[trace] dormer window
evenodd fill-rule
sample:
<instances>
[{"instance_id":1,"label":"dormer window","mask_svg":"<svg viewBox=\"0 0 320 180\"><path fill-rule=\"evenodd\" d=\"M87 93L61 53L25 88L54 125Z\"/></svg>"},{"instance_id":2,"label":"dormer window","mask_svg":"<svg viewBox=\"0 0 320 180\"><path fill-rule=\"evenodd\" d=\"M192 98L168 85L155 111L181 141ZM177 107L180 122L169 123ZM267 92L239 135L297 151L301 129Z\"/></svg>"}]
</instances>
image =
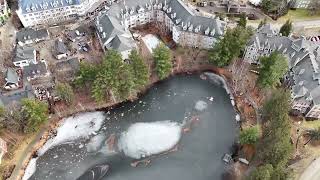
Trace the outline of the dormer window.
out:
<instances>
[{"instance_id":1,"label":"dormer window","mask_svg":"<svg viewBox=\"0 0 320 180\"><path fill-rule=\"evenodd\" d=\"M167 13L171 13L172 9L170 6L167 10Z\"/></svg>"},{"instance_id":2,"label":"dormer window","mask_svg":"<svg viewBox=\"0 0 320 180\"><path fill-rule=\"evenodd\" d=\"M205 31L205 35L209 35L210 31L210 30L209 26Z\"/></svg>"},{"instance_id":3,"label":"dormer window","mask_svg":"<svg viewBox=\"0 0 320 180\"><path fill-rule=\"evenodd\" d=\"M216 35L215 34L215 29L212 29L211 33L209 34L212 36Z\"/></svg>"},{"instance_id":4,"label":"dormer window","mask_svg":"<svg viewBox=\"0 0 320 180\"><path fill-rule=\"evenodd\" d=\"M177 19L176 22L177 26L181 21L181 19Z\"/></svg>"},{"instance_id":5,"label":"dormer window","mask_svg":"<svg viewBox=\"0 0 320 180\"><path fill-rule=\"evenodd\" d=\"M191 24L188 29L190 32L193 30L193 25Z\"/></svg>"}]
</instances>

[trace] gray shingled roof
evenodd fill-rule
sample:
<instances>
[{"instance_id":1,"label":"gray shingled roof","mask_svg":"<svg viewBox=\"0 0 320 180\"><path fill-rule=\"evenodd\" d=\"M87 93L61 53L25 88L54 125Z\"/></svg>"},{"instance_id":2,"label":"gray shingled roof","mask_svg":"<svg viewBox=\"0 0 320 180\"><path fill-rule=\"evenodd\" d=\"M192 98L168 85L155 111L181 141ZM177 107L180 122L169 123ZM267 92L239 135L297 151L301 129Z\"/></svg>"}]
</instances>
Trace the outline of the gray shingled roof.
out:
<instances>
[{"instance_id":1,"label":"gray shingled roof","mask_svg":"<svg viewBox=\"0 0 320 180\"><path fill-rule=\"evenodd\" d=\"M22 46L24 47L18 46L17 46L15 58L14 57L13 62L17 62L25 60L33 59L35 58L35 54L34 53L35 49L32 47Z\"/></svg>"},{"instance_id":2,"label":"gray shingled roof","mask_svg":"<svg viewBox=\"0 0 320 180\"><path fill-rule=\"evenodd\" d=\"M289 66L292 72L292 79L294 80L294 84L291 89L293 97L297 100L302 100L306 102L310 102L311 101L315 104L320 104L320 71L319 67L320 63L320 48L314 43L303 38L295 39L295 40L284 36L280 36L275 32L271 29L273 28L269 25L265 25L260 29L257 32L251 39L248 44L257 48L260 47L267 47L276 50L285 55L288 59Z\"/></svg>"},{"instance_id":3,"label":"gray shingled roof","mask_svg":"<svg viewBox=\"0 0 320 180\"><path fill-rule=\"evenodd\" d=\"M124 29L114 17L106 15L102 15L104 16L99 17L99 21L98 32L101 39L104 43L111 38L116 37L114 36L124 34L126 33Z\"/></svg>"},{"instance_id":4,"label":"gray shingled roof","mask_svg":"<svg viewBox=\"0 0 320 180\"><path fill-rule=\"evenodd\" d=\"M27 98L35 98L35 96L33 92L32 88L30 84L27 84L25 87L25 89L18 91L15 93L7 95L3 94L0 94L0 105L5 106L6 106L15 102L19 103L22 99Z\"/></svg>"},{"instance_id":5,"label":"gray shingled roof","mask_svg":"<svg viewBox=\"0 0 320 180\"><path fill-rule=\"evenodd\" d=\"M68 51L67 47L61 39L59 39L55 41L55 45L54 48L56 53L59 54L66 54Z\"/></svg>"},{"instance_id":6,"label":"gray shingled roof","mask_svg":"<svg viewBox=\"0 0 320 180\"><path fill-rule=\"evenodd\" d=\"M176 18L172 18L175 20L180 19L180 23L176 24L179 28L182 28L182 23L185 25L189 23L193 25L193 29L200 25L201 27L199 33L204 34L205 30L208 28L215 31L215 37L219 37L223 34L226 27L226 22L222 21L217 18L213 19L208 17L200 16L196 14L190 10L185 3L180 0L138 0L140 1L134 0L126 0L125 3L113 3L110 8L107 14L114 17L120 22L120 11L126 12L127 11L133 10L133 15L137 14L137 10L140 6L146 9L146 4L153 6L157 3L167 7L167 8L171 8L171 12L167 13L171 18L171 14L176 13Z\"/></svg>"},{"instance_id":7,"label":"gray shingled roof","mask_svg":"<svg viewBox=\"0 0 320 180\"><path fill-rule=\"evenodd\" d=\"M122 51L124 51L132 49L135 42L132 39L123 37L118 35L116 35L113 39L108 45L107 48L111 48L121 52Z\"/></svg>"},{"instance_id":8,"label":"gray shingled roof","mask_svg":"<svg viewBox=\"0 0 320 180\"><path fill-rule=\"evenodd\" d=\"M24 43L28 40L33 40L33 41L37 39L44 39L48 38L49 34L49 32L45 29L41 29L37 30L30 28L24 28L16 33L16 38L18 42L22 42Z\"/></svg>"},{"instance_id":9,"label":"gray shingled roof","mask_svg":"<svg viewBox=\"0 0 320 180\"><path fill-rule=\"evenodd\" d=\"M48 71L47 72L47 67L45 63L46 62L38 62L37 64L31 63L27 66L23 68L23 73L24 77L35 78L33 77L40 76L44 76Z\"/></svg>"},{"instance_id":10,"label":"gray shingled roof","mask_svg":"<svg viewBox=\"0 0 320 180\"><path fill-rule=\"evenodd\" d=\"M8 68L6 72L6 81L12 83L18 83L19 81L19 77L15 69L11 68Z\"/></svg>"},{"instance_id":11,"label":"gray shingled roof","mask_svg":"<svg viewBox=\"0 0 320 180\"><path fill-rule=\"evenodd\" d=\"M39 0L19 0L19 7L23 13L39 12L40 11L53 9L57 8L61 8L74 5L79 5L81 1L79 0Z\"/></svg>"}]
</instances>

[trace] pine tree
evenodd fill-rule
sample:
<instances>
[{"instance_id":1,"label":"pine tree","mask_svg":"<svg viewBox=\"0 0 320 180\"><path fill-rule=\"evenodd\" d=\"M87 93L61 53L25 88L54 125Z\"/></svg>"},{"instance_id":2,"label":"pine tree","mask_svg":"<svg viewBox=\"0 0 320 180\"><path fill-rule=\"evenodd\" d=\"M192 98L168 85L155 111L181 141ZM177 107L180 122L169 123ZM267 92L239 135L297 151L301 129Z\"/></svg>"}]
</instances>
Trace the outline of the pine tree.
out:
<instances>
[{"instance_id":1,"label":"pine tree","mask_svg":"<svg viewBox=\"0 0 320 180\"><path fill-rule=\"evenodd\" d=\"M134 85L135 90L139 89L147 84L149 79L149 73L148 68L144 62L142 57L140 56L136 50L132 50L130 56L129 56L133 79Z\"/></svg>"},{"instance_id":2,"label":"pine tree","mask_svg":"<svg viewBox=\"0 0 320 180\"><path fill-rule=\"evenodd\" d=\"M38 100L32 99L23 99L21 103L22 105L22 114L26 121L26 126L25 131L28 132L33 132L39 129L40 125L47 121L48 119L48 107L45 103Z\"/></svg>"},{"instance_id":3,"label":"pine tree","mask_svg":"<svg viewBox=\"0 0 320 180\"><path fill-rule=\"evenodd\" d=\"M114 50L109 50L104 59L99 72L98 73L95 80L94 80L92 92L93 92L93 96L98 102L102 102L107 98L111 97L114 99L127 99L130 94L133 88L134 84L130 66L122 60L121 54Z\"/></svg>"},{"instance_id":4,"label":"pine tree","mask_svg":"<svg viewBox=\"0 0 320 180\"><path fill-rule=\"evenodd\" d=\"M250 36L250 31L247 29L240 26L235 27L237 28L232 29L228 29L226 33L222 39L209 51L209 62L219 67L221 67L229 65L235 58L239 56L245 47L246 44Z\"/></svg>"},{"instance_id":5,"label":"pine tree","mask_svg":"<svg viewBox=\"0 0 320 180\"><path fill-rule=\"evenodd\" d=\"M292 31L293 27L291 20L287 20L285 24L283 24L283 25L280 29L280 33L284 36L289 36Z\"/></svg>"},{"instance_id":6,"label":"pine tree","mask_svg":"<svg viewBox=\"0 0 320 180\"><path fill-rule=\"evenodd\" d=\"M242 28L246 28L247 23L246 14L245 13L241 13L240 18L238 25L239 26L244 27Z\"/></svg>"},{"instance_id":7,"label":"pine tree","mask_svg":"<svg viewBox=\"0 0 320 180\"><path fill-rule=\"evenodd\" d=\"M172 64L171 53L169 49L162 43L158 45L158 47L153 50L153 56L155 61L157 74L158 74L159 79L164 79L170 75L172 68Z\"/></svg>"},{"instance_id":8,"label":"pine tree","mask_svg":"<svg viewBox=\"0 0 320 180\"><path fill-rule=\"evenodd\" d=\"M288 63L286 57L285 57L281 54L277 52L274 52L269 55L271 56L261 57L260 60L260 64L261 62L258 80L258 85L263 88L268 88L273 87L279 84L280 83L280 79L284 76L288 69Z\"/></svg>"}]
</instances>

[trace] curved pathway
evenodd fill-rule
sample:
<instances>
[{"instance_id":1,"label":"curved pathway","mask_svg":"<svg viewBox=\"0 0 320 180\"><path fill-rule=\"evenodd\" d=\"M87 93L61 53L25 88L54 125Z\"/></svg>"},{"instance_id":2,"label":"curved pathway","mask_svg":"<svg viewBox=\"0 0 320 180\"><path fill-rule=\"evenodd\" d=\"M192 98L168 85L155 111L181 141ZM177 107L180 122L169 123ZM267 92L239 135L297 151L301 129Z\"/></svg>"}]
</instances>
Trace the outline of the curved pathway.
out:
<instances>
[{"instance_id":1,"label":"curved pathway","mask_svg":"<svg viewBox=\"0 0 320 180\"><path fill-rule=\"evenodd\" d=\"M320 158L319 158L315 160L314 160L303 173L300 177L299 180L319 180L320 176Z\"/></svg>"}]
</instances>

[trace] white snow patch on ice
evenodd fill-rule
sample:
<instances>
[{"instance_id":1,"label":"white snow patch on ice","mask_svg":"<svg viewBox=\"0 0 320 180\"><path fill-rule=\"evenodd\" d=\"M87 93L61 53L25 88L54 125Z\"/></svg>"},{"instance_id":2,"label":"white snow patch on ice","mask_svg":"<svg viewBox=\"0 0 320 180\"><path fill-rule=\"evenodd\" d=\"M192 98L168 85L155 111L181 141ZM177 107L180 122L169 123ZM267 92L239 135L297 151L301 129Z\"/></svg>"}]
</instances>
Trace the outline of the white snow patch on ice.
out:
<instances>
[{"instance_id":1,"label":"white snow patch on ice","mask_svg":"<svg viewBox=\"0 0 320 180\"><path fill-rule=\"evenodd\" d=\"M207 108L208 104L204 101L200 100L196 102L195 109L199 111L203 111Z\"/></svg>"},{"instance_id":2,"label":"white snow patch on ice","mask_svg":"<svg viewBox=\"0 0 320 180\"><path fill-rule=\"evenodd\" d=\"M64 119L62 124L57 130L57 135L54 137L48 140L43 147L38 150L38 155L41 156L48 150L51 148L60 144L68 143L82 138L87 138L92 134L99 130L105 118L104 113L102 112L89 112L87 113L82 113L75 116L72 116Z\"/></svg>"},{"instance_id":3,"label":"white snow patch on ice","mask_svg":"<svg viewBox=\"0 0 320 180\"><path fill-rule=\"evenodd\" d=\"M27 180L35 173L36 169L36 162L38 158L32 158L29 163L25 170L24 175L22 178L22 180Z\"/></svg>"},{"instance_id":4,"label":"white snow patch on ice","mask_svg":"<svg viewBox=\"0 0 320 180\"><path fill-rule=\"evenodd\" d=\"M100 150L102 146L104 141L106 140L106 138L104 134L100 134L100 135L95 136L92 138L90 140L86 146L87 152L89 152L90 153L99 151L99 148Z\"/></svg>"},{"instance_id":5,"label":"white snow patch on ice","mask_svg":"<svg viewBox=\"0 0 320 180\"><path fill-rule=\"evenodd\" d=\"M250 3L256 6L258 6L260 4L261 0L249 0Z\"/></svg>"},{"instance_id":6,"label":"white snow patch on ice","mask_svg":"<svg viewBox=\"0 0 320 180\"><path fill-rule=\"evenodd\" d=\"M139 159L148 156L161 153L171 149L179 142L181 135L181 131L182 127L178 123L169 121L157 121L159 122L140 123L136 123L130 126L128 130L122 134L119 140L118 145L119 150L124 152L124 154L132 158Z\"/></svg>"}]
</instances>

